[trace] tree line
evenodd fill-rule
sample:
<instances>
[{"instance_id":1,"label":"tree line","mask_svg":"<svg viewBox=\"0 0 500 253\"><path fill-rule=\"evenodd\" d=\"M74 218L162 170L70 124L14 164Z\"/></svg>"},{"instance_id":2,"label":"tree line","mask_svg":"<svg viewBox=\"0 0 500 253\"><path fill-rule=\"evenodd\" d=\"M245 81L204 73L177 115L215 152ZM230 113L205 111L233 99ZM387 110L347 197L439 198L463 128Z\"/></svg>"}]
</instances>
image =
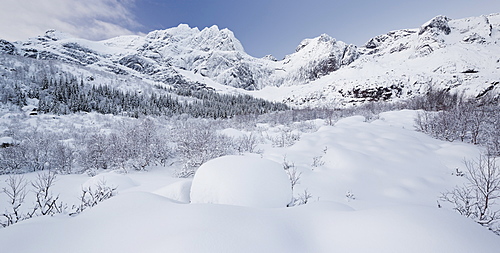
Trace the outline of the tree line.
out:
<instances>
[{"instance_id":1,"label":"tree line","mask_svg":"<svg viewBox=\"0 0 500 253\"><path fill-rule=\"evenodd\" d=\"M104 114L125 115L134 117L145 116L170 116L182 114L187 114L194 117L211 118L229 118L236 115L259 114L289 109L285 104L271 102L246 95L236 95L220 94L210 90L199 90L193 91L188 88L176 88L173 93L161 90L154 91L149 94L144 94L138 91L126 91L106 85L85 85L83 81L78 81L74 78L61 79L56 81L45 78L39 88L35 88L28 91L27 97L39 99L38 110L43 113L64 114L79 112L96 112Z\"/></svg>"}]
</instances>

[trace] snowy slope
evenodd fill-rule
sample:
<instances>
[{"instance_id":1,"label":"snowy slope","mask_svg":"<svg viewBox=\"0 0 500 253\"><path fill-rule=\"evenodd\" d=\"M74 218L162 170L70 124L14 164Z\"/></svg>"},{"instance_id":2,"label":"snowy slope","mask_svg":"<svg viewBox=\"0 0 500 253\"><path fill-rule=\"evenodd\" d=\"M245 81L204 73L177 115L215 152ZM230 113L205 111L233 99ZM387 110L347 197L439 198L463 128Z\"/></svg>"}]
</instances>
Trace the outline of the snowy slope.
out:
<instances>
[{"instance_id":1,"label":"snowy slope","mask_svg":"<svg viewBox=\"0 0 500 253\"><path fill-rule=\"evenodd\" d=\"M89 185L103 178L118 188L118 195L74 217L62 215L51 217L37 217L0 230L0 244L5 252L176 252L420 252L485 252L498 252L500 238L475 222L458 214L445 205L438 209L436 201L442 191L464 183L465 178L452 175L456 168L463 170L463 159L474 159L479 153L478 148L469 144L438 141L413 130L414 111L383 112L377 121L367 122L360 116L345 118L330 127L320 120L307 122L317 126L317 131L301 132L301 139L290 147L276 148L268 141L261 144L262 156L248 155L239 161L253 161L242 166L251 178L262 178L262 168L255 170L255 176L248 168L253 164L260 166L283 162L284 158L295 166L302 176L294 191L294 195L306 189L313 195L308 204L289 208L283 207L269 208L228 204L189 203L191 179L172 178L173 167L150 168L148 172L131 172L127 174L108 172L90 178L86 175L59 175L54 192L61 192L61 198L69 204L76 203L82 185ZM202 176L200 184L210 190L219 189L219 196L231 196L234 204L256 199L248 195L253 188L233 175L226 177L218 172L213 176L236 190L228 192L207 184L210 177ZM255 134L272 137L282 126L259 125ZM217 162L220 171L233 169L236 164L227 167ZM313 157L321 157L322 163L312 167ZM6 176L0 176L0 187L4 187ZM5 203L5 196L0 193L0 203ZM228 129L234 135L239 134L237 129ZM26 179L35 178L35 174L26 174ZM211 196L217 196L217 192L210 192ZM266 162L255 162L259 158Z\"/></svg>"},{"instance_id":2,"label":"snowy slope","mask_svg":"<svg viewBox=\"0 0 500 253\"><path fill-rule=\"evenodd\" d=\"M468 94L476 96L493 89L498 89L500 61L500 13L483 16L454 20L443 16L439 16L425 23L419 28L394 31L372 38L363 46L350 45L324 34L315 38L303 40L293 53L278 61L273 57L255 58L245 53L242 45L230 30L213 26L200 30L184 24L164 30L153 31L144 36L122 36L103 41L88 41L50 30L45 35L22 42L8 42L0 39L0 52L32 58L57 61L115 74L121 77L132 77L177 86L198 84L205 85L227 92L242 92L277 101L283 101L296 106L341 105L371 101L402 99L426 92L431 87L453 91L464 91Z\"/></svg>"}]
</instances>

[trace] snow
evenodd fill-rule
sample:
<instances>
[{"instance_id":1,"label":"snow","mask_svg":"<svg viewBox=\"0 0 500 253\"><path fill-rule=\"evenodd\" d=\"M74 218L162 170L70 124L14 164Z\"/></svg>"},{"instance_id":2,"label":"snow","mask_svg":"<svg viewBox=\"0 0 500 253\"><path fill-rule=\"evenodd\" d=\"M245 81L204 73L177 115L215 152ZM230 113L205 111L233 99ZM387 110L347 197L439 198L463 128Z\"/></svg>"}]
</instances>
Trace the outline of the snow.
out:
<instances>
[{"instance_id":1,"label":"snow","mask_svg":"<svg viewBox=\"0 0 500 253\"><path fill-rule=\"evenodd\" d=\"M12 144L14 143L14 139L12 137L4 136L2 137L0 137L0 144Z\"/></svg>"},{"instance_id":2,"label":"snow","mask_svg":"<svg viewBox=\"0 0 500 253\"><path fill-rule=\"evenodd\" d=\"M202 165L198 170L193 180L191 191L191 203L208 203L234 205L252 207L284 207L292 200L292 194L290 182L283 168L279 163L253 155L249 156L226 156L212 160Z\"/></svg>"},{"instance_id":3,"label":"snow","mask_svg":"<svg viewBox=\"0 0 500 253\"><path fill-rule=\"evenodd\" d=\"M418 206L383 208L359 211L340 210L335 203L320 202L292 209L258 209L233 206L192 204L188 205L177 204L167 199L150 193L136 192L117 196L74 218L59 217L39 218L1 230L2 250L6 252L195 252L453 252L496 252L500 245L498 237L457 214L442 210ZM23 238L23 244L14 238Z\"/></svg>"},{"instance_id":4,"label":"snow","mask_svg":"<svg viewBox=\"0 0 500 253\"><path fill-rule=\"evenodd\" d=\"M180 181L173 183L161 188L154 191L152 192L158 195L166 197L170 199L178 201L182 203L189 203L190 201L190 194L191 190L192 182L191 180L182 180L184 181Z\"/></svg>"},{"instance_id":5,"label":"snow","mask_svg":"<svg viewBox=\"0 0 500 253\"><path fill-rule=\"evenodd\" d=\"M82 186L84 188L88 188L95 189L100 184L105 184L111 187L117 187L117 190L120 191L134 187L138 185L136 182L126 175L120 174L114 171L110 171L112 172L102 173L94 176L85 182Z\"/></svg>"},{"instance_id":6,"label":"snow","mask_svg":"<svg viewBox=\"0 0 500 253\"><path fill-rule=\"evenodd\" d=\"M294 145L287 147L273 147L268 139L258 146L262 155L228 156L209 161L200 168L193 179L174 178L175 167L151 167L146 171L101 171L94 178L87 175L58 175L53 189L68 206L77 203L82 186L95 184L103 179L118 188L117 195L73 217L61 214L51 217L37 217L0 229L1 252L19 253L42 252L251 252L436 252L443 253L470 252L495 253L500 247L500 238L484 227L446 207L438 208L436 202L442 192L464 183L465 178L452 175L456 167L463 171L463 160L477 157L479 150L476 146L462 143L438 141L414 130L413 119L418 111L403 110L383 113L376 120L368 121L360 115L342 119L332 126L316 121L305 122L318 126L317 131L304 131ZM306 205L285 207L290 199L290 187L281 164L285 159L294 164L301 177L293 192L294 196L307 189L313 196ZM253 134L265 136L277 132L285 126L261 125ZM222 132L237 136L250 130L227 129ZM0 192L0 213L7 207L6 196ZM321 157L322 165L312 167L313 157ZM0 175L0 190L5 186L6 175ZM36 178L36 173L27 173L24 178L31 180ZM76 116L60 116L73 120L77 120ZM26 205L32 204L33 199L26 198Z\"/></svg>"}]
</instances>

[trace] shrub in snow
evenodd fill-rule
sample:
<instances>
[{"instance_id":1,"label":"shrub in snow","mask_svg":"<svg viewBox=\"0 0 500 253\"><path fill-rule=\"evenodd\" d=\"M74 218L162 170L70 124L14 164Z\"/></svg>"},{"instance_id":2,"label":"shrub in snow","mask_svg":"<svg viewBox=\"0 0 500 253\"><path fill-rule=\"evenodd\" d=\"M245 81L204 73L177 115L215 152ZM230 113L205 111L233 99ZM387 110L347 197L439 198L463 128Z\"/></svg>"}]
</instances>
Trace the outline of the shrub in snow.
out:
<instances>
[{"instance_id":1,"label":"shrub in snow","mask_svg":"<svg viewBox=\"0 0 500 253\"><path fill-rule=\"evenodd\" d=\"M6 179L7 187L5 187L1 190L8 196L8 208L10 209L5 209L2 215L4 219L0 221L0 225L4 227L11 225L25 219L25 216L20 209L28 192L26 188L27 182L23 176L17 176L11 175Z\"/></svg>"},{"instance_id":2,"label":"shrub in snow","mask_svg":"<svg viewBox=\"0 0 500 253\"><path fill-rule=\"evenodd\" d=\"M78 214L89 208L93 207L99 203L116 195L117 187L107 185L106 180L102 179L93 187L89 186L85 187L82 187L82 192L80 196L80 206L73 206L74 212L69 215L73 215Z\"/></svg>"},{"instance_id":3,"label":"shrub in snow","mask_svg":"<svg viewBox=\"0 0 500 253\"><path fill-rule=\"evenodd\" d=\"M252 153L257 153L257 152L256 148L258 144L258 140L256 135L252 133L248 134L243 134L242 136L235 138L235 142L234 144L235 148L238 152L240 154L247 152Z\"/></svg>"},{"instance_id":4,"label":"shrub in snow","mask_svg":"<svg viewBox=\"0 0 500 253\"><path fill-rule=\"evenodd\" d=\"M177 151L183 163L183 169L177 173L177 177L189 177L193 176L197 168L204 163L212 159L233 153L232 146L232 139L222 134L216 132L212 122L193 119L185 121L179 121L175 127L175 137L177 145Z\"/></svg>"},{"instance_id":5,"label":"shrub in snow","mask_svg":"<svg viewBox=\"0 0 500 253\"><path fill-rule=\"evenodd\" d=\"M252 156L225 156L209 161L201 166L197 171L193 179L190 196L192 203L205 203L224 204L255 207L286 207L292 197L291 185L287 175L280 164L260 157L251 155Z\"/></svg>"},{"instance_id":6,"label":"shrub in snow","mask_svg":"<svg viewBox=\"0 0 500 253\"><path fill-rule=\"evenodd\" d=\"M23 176L11 175L6 179L7 187L2 188L2 192L7 195L8 203L8 208L5 209L0 218L0 225L4 227L11 225L24 220L38 216L51 215L62 213L66 210L66 205L59 200L59 196L52 195L52 187L56 179L56 174L50 171L48 172L40 172L34 181L29 182L33 188L30 192L26 187L28 186L28 182ZM33 193L35 200L32 207L26 212L22 210L21 206L25 207L24 201L28 193Z\"/></svg>"},{"instance_id":7,"label":"shrub in snow","mask_svg":"<svg viewBox=\"0 0 500 253\"><path fill-rule=\"evenodd\" d=\"M326 163L322 160L323 156L315 156L314 158L313 156L313 161L311 166L314 167L319 167L324 165Z\"/></svg>"},{"instance_id":8,"label":"shrub in snow","mask_svg":"<svg viewBox=\"0 0 500 253\"><path fill-rule=\"evenodd\" d=\"M294 202L288 205L290 206L295 206L307 204L312 197L312 196L308 191L306 188L303 192L304 193L299 193L297 198L294 197L293 201Z\"/></svg>"},{"instance_id":9,"label":"shrub in snow","mask_svg":"<svg viewBox=\"0 0 500 253\"><path fill-rule=\"evenodd\" d=\"M46 173L38 173L36 180L31 182L32 187L33 186L36 198L35 202L35 206L32 210L28 215L29 217L45 215L53 215L57 213L62 213L65 208L64 204L59 200L59 196L54 196L51 189L56 179L56 174L50 171Z\"/></svg>"},{"instance_id":10,"label":"shrub in snow","mask_svg":"<svg viewBox=\"0 0 500 253\"><path fill-rule=\"evenodd\" d=\"M469 181L465 185L457 187L453 190L442 194L441 199L454 205L453 209L465 216L473 219L480 224L489 228L500 235L500 228L498 222L500 219L500 210L495 209L496 202L500 197L500 168L496 163L495 158L482 155L476 160L472 161L465 161L466 172L464 177Z\"/></svg>"},{"instance_id":11,"label":"shrub in snow","mask_svg":"<svg viewBox=\"0 0 500 253\"><path fill-rule=\"evenodd\" d=\"M296 198L295 191L295 186L300 183L300 180L302 173L297 171L297 168L296 168L294 163L287 161L286 156L285 156L282 164L283 168L287 175L289 179L292 192L292 197L290 203L287 204L288 207L296 206L300 205L307 204L309 200L312 196L308 191L306 188L303 193L299 193L297 197Z\"/></svg>"},{"instance_id":12,"label":"shrub in snow","mask_svg":"<svg viewBox=\"0 0 500 253\"><path fill-rule=\"evenodd\" d=\"M355 195L350 191L347 191L346 194L346 200L349 202L356 199Z\"/></svg>"},{"instance_id":13,"label":"shrub in snow","mask_svg":"<svg viewBox=\"0 0 500 253\"><path fill-rule=\"evenodd\" d=\"M274 147L287 147L291 146L300 140L300 135L299 133L295 133L290 129L286 127L280 129L279 133L275 136L270 138Z\"/></svg>"}]
</instances>

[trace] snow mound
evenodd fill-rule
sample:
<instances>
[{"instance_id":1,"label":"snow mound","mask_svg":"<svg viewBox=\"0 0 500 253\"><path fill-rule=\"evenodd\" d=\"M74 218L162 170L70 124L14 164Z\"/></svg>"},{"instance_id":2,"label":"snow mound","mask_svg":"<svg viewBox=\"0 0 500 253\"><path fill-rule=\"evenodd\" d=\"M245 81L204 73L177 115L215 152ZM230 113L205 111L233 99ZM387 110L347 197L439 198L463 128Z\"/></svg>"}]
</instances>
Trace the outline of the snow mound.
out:
<instances>
[{"instance_id":1,"label":"snow mound","mask_svg":"<svg viewBox=\"0 0 500 253\"><path fill-rule=\"evenodd\" d=\"M290 201L292 197L291 185L287 176L281 165L275 162L256 156L225 156L210 161L202 165L195 174L192 184L190 197L192 203L208 203L233 205L255 207L285 207Z\"/></svg>"},{"instance_id":2,"label":"snow mound","mask_svg":"<svg viewBox=\"0 0 500 253\"><path fill-rule=\"evenodd\" d=\"M189 197L191 185L191 181L179 181L166 186L156 190L152 193L158 194L158 195L184 203L189 203Z\"/></svg>"}]
</instances>

